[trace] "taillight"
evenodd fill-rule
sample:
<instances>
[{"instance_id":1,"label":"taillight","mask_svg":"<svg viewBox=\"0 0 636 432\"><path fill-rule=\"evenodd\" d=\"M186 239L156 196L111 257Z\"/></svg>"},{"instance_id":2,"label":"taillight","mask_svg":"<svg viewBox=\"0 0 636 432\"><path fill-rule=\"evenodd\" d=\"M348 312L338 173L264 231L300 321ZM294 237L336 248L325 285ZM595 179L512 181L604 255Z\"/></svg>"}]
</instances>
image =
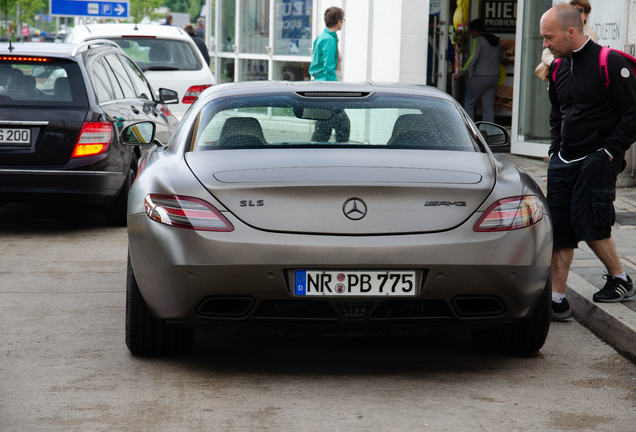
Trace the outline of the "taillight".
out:
<instances>
[{"instance_id":1,"label":"taillight","mask_svg":"<svg viewBox=\"0 0 636 432\"><path fill-rule=\"evenodd\" d=\"M105 152L108 148L112 139L113 127L111 123L107 122L84 122L74 149L72 156L74 158L97 155Z\"/></svg>"},{"instance_id":2,"label":"taillight","mask_svg":"<svg viewBox=\"0 0 636 432\"><path fill-rule=\"evenodd\" d=\"M189 197L169 195L150 194L146 196L144 204L146 213L151 219L170 226L195 230L210 231L233 231L233 227L229 221L216 209L210 204L200 199Z\"/></svg>"},{"instance_id":3,"label":"taillight","mask_svg":"<svg viewBox=\"0 0 636 432\"><path fill-rule=\"evenodd\" d=\"M187 104L192 104L198 97L200 93L209 87L211 87L211 85L196 85L189 87L189 88L184 95L183 100L182 98L182 103Z\"/></svg>"},{"instance_id":4,"label":"taillight","mask_svg":"<svg viewBox=\"0 0 636 432\"><path fill-rule=\"evenodd\" d=\"M540 221L543 216L543 204L538 196L523 196L519 197L509 198L498 201L492 205L487 210L474 226L474 231L480 232L513 230L530 226Z\"/></svg>"}]
</instances>

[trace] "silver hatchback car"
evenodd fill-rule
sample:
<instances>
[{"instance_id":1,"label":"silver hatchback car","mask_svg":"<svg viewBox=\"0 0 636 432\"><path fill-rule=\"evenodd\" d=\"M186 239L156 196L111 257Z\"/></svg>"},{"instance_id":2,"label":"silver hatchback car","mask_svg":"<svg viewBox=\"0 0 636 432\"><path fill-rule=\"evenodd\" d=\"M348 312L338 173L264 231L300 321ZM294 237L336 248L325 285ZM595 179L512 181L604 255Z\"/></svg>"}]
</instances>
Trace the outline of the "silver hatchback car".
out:
<instances>
[{"instance_id":1,"label":"silver hatchback car","mask_svg":"<svg viewBox=\"0 0 636 432\"><path fill-rule=\"evenodd\" d=\"M219 85L204 92L184 117L167 144L152 147L140 162L140 173L130 191L128 207L129 258L127 284L126 343L133 354L168 354L188 351L193 345L193 327L238 325L324 332L362 333L393 331L470 331L477 348L492 352L534 352L544 345L550 325L550 261L552 246L552 227L542 191L529 176L490 151L489 145L509 145L509 134L500 126L484 123L475 125L452 97L426 86L364 84L267 82ZM152 123L130 126L124 134L131 145L154 142Z\"/></svg>"}]
</instances>

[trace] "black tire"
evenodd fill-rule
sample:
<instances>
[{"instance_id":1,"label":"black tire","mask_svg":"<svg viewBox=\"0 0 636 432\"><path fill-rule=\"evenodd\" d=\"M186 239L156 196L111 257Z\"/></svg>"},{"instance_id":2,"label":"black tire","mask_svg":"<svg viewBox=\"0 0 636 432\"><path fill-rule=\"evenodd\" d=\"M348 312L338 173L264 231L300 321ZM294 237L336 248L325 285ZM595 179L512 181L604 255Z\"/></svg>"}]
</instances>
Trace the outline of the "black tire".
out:
<instances>
[{"instance_id":1,"label":"black tire","mask_svg":"<svg viewBox=\"0 0 636 432\"><path fill-rule=\"evenodd\" d=\"M138 168L138 159L136 153L133 152L127 176L116 200L110 205L105 208L106 217L110 226L127 226L127 214L128 194L136 175Z\"/></svg>"},{"instance_id":2,"label":"black tire","mask_svg":"<svg viewBox=\"0 0 636 432\"><path fill-rule=\"evenodd\" d=\"M471 333L472 339L475 345L480 351L492 353L532 353L538 351L544 344L549 332L551 309L551 280L549 276L538 304L531 316L523 321L514 324L510 324L500 327L477 331Z\"/></svg>"},{"instance_id":3,"label":"black tire","mask_svg":"<svg viewBox=\"0 0 636 432\"><path fill-rule=\"evenodd\" d=\"M135 277L129 254L127 266L126 301L126 345L131 353L137 355L166 355L183 354L192 350L194 343L194 330L166 323L153 317L142 296Z\"/></svg>"}]
</instances>

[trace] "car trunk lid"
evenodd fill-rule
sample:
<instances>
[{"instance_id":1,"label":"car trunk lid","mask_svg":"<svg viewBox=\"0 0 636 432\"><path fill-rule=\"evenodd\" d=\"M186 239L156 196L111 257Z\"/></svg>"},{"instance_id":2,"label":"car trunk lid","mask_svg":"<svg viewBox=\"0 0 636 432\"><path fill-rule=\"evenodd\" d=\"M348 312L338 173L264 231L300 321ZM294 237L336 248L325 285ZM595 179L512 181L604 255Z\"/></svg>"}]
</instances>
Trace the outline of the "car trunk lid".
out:
<instances>
[{"instance_id":1,"label":"car trunk lid","mask_svg":"<svg viewBox=\"0 0 636 432\"><path fill-rule=\"evenodd\" d=\"M238 218L254 228L279 232L340 235L364 235L420 233L448 230L463 223L476 211L492 190L495 180L495 168L489 155L484 153L444 151L325 149L315 150L272 150L256 150L205 151L187 153L186 159L194 174L216 199Z\"/></svg>"}]
</instances>

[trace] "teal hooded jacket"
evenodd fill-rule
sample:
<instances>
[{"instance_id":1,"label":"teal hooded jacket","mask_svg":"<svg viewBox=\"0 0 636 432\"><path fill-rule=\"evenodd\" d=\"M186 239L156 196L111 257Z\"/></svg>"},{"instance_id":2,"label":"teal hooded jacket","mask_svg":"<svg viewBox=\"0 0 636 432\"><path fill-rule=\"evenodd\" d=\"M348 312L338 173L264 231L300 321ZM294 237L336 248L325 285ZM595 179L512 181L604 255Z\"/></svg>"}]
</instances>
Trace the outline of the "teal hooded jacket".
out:
<instances>
[{"instance_id":1,"label":"teal hooded jacket","mask_svg":"<svg viewBox=\"0 0 636 432\"><path fill-rule=\"evenodd\" d=\"M314 77L316 81L337 81L336 70L338 59L338 51L337 47L338 41L336 32L333 32L326 28L324 30L314 42L313 47L313 53L312 62L309 70L309 74Z\"/></svg>"}]
</instances>

